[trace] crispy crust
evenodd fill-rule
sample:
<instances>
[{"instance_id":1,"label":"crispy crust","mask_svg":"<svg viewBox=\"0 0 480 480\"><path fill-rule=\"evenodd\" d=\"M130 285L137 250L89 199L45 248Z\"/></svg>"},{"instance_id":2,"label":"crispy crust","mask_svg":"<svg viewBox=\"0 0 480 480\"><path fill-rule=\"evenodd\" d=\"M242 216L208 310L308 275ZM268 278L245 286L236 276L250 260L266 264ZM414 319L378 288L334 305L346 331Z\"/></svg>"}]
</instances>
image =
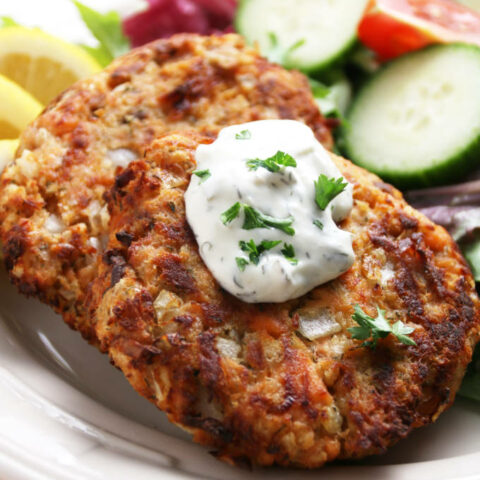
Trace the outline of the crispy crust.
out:
<instances>
[{"instance_id":1,"label":"crispy crust","mask_svg":"<svg viewBox=\"0 0 480 480\"><path fill-rule=\"evenodd\" d=\"M1 176L0 203L0 231L6 265L11 279L22 293L35 296L54 307L72 327L79 329L86 338L95 341L92 330L85 317L84 299L88 284L96 275L96 257L107 234L108 216L103 195L112 185L115 174L122 169L115 164L125 163L129 156L141 157L146 147L154 138L167 131L193 128L213 138L223 126L261 119L289 118L303 121L313 129L318 139L327 146L331 146L331 136L325 119L321 116L311 95L306 78L297 72L290 72L261 58L254 49L246 47L241 37L234 35L204 37L193 35L180 35L139 48L117 60L103 72L77 84L63 94L23 133L16 161Z\"/></svg>"},{"instance_id":2,"label":"crispy crust","mask_svg":"<svg viewBox=\"0 0 480 480\"><path fill-rule=\"evenodd\" d=\"M338 458L356 458L381 453L412 430L435 420L452 402L480 332L479 304L471 274L449 234L407 205L398 191L342 158L331 156L346 178L354 184L354 210L341 226L353 234L356 261L346 274L298 299L282 304L251 305L240 302L222 290L201 261L195 240L185 219L183 195L195 166L194 153L198 143L208 143L210 139L193 134L171 134L155 141L142 159L134 162L117 179L108 199L111 216L109 245L99 266L100 277L94 282L88 304L100 344L138 392L166 411L172 421L193 433L195 440L215 447L219 458L233 463L248 462L313 468ZM380 341L376 351L361 347L348 334L355 303L374 316L376 306L385 309L388 317L416 327L412 335L418 346L407 347L390 336ZM297 332L299 318L328 313L342 328L339 333L311 342Z\"/></svg>"}]
</instances>

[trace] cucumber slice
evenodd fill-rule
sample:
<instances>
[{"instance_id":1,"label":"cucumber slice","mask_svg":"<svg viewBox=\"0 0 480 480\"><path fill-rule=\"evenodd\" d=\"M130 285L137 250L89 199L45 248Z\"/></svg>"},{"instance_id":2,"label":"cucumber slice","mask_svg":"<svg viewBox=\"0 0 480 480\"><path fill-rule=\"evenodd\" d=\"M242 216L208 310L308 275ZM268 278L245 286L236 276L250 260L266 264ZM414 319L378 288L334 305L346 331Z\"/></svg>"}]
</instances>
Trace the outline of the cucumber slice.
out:
<instances>
[{"instance_id":1,"label":"cucumber slice","mask_svg":"<svg viewBox=\"0 0 480 480\"><path fill-rule=\"evenodd\" d=\"M340 58L356 42L356 31L368 0L241 0L235 20L235 25L238 32L245 36L250 44L258 43L261 52L267 56L275 45L272 45L272 37L278 41L278 47L286 53L283 63L289 68L295 68L311 74L327 67Z\"/></svg>"},{"instance_id":2,"label":"cucumber slice","mask_svg":"<svg viewBox=\"0 0 480 480\"><path fill-rule=\"evenodd\" d=\"M341 148L346 155L356 163L376 173L400 187L418 187L450 182L458 178L480 163L480 47L462 44L432 46L396 59L381 70L361 89L347 114L347 125L342 135Z\"/></svg>"}]
</instances>

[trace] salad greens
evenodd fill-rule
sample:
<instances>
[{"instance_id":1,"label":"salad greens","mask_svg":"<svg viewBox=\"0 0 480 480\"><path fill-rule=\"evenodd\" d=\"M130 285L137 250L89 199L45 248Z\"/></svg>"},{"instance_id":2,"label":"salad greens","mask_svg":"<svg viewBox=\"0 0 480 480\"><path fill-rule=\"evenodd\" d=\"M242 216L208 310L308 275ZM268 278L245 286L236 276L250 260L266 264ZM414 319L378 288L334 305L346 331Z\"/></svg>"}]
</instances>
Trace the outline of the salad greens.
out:
<instances>
[{"instance_id":1,"label":"salad greens","mask_svg":"<svg viewBox=\"0 0 480 480\"><path fill-rule=\"evenodd\" d=\"M477 348L473 356L472 361L468 368L462 384L460 389L458 393L462 396L480 402L480 348Z\"/></svg>"},{"instance_id":2,"label":"salad greens","mask_svg":"<svg viewBox=\"0 0 480 480\"><path fill-rule=\"evenodd\" d=\"M76 0L72 0L77 8L85 24L100 44L96 47L92 47L85 45L81 45L86 50L103 66L108 65L114 58L127 52L130 48L130 43L127 37L123 34L121 17L116 11L110 11L104 14L98 12Z\"/></svg>"},{"instance_id":3,"label":"salad greens","mask_svg":"<svg viewBox=\"0 0 480 480\"><path fill-rule=\"evenodd\" d=\"M4 16L0 17L0 27L7 27L16 26L20 25L12 18L7 16Z\"/></svg>"},{"instance_id":4,"label":"salad greens","mask_svg":"<svg viewBox=\"0 0 480 480\"><path fill-rule=\"evenodd\" d=\"M115 11L110 11L104 14L97 11L83 4L77 0L72 0L85 24L92 34L98 40L98 44L95 48L87 45L79 45L84 49L103 67L107 66L114 58L128 52L131 47L129 39L124 35L122 27L122 20L119 14ZM10 27L19 25L13 18L3 15L0 19L0 28Z\"/></svg>"}]
</instances>

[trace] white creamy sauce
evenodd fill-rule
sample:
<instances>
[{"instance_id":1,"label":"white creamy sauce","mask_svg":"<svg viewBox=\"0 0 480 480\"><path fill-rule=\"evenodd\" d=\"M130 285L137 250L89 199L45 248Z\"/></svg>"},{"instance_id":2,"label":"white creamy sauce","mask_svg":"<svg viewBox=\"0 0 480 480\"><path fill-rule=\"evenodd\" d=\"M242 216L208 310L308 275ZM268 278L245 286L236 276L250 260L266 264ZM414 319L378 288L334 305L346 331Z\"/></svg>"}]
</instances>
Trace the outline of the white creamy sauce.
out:
<instances>
[{"instance_id":1,"label":"white creamy sauce","mask_svg":"<svg viewBox=\"0 0 480 480\"><path fill-rule=\"evenodd\" d=\"M310 128L299 122L288 120L265 120L228 127L222 130L214 144L199 146L196 152L197 172L204 175L193 175L185 195L187 219L195 235L203 261L223 288L245 302L281 302L301 296L313 288L337 277L350 268L354 260L351 235L337 227L336 223L348 216L353 205L352 188L350 184L321 211L315 200L315 183L321 174L338 180L343 176L332 161L328 153L315 138ZM277 220L290 220L293 236L279 228L267 227L245 229L245 205ZM255 170L249 169L247 161L257 159L264 160L274 156L278 152L288 153L296 162L296 166L284 166L275 173L261 166ZM258 264L252 262L242 242L250 242L260 246L262 241L281 242L258 256ZM238 215L227 224L222 221L222 214L238 202L240 206ZM295 261L287 257L292 252L293 247Z\"/></svg>"}]
</instances>

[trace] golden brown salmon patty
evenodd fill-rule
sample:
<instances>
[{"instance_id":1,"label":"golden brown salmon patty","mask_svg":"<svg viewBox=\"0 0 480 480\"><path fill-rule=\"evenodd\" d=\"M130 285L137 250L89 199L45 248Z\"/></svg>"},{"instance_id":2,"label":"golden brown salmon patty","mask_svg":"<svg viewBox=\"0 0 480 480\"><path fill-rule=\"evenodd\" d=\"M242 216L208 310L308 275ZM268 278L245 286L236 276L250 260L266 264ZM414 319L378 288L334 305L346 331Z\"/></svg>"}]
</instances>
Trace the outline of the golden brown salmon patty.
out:
<instances>
[{"instance_id":1,"label":"golden brown salmon patty","mask_svg":"<svg viewBox=\"0 0 480 480\"><path fill-rule=\"evenodd\" d=\"M264 465L274 464L315 467L337 458L357 458L381 452L414 429L435 420L453 401L480 330L479 303L469 269L448 233L406 204L400 193L373 175L336 156L331 156L342 173L354 186L354 208L341 227L352 233L356 262L347 273L300 298L281 304L245 304L223 291L203 263L185 217L184 194L195 166L194 152L198 144L211 141L196 134L171 134L155 141L142 159L135 161L117 178L108 200L111 216L109 244L99 267L100 276L93 284L89 305L99 343L125 375L136 390L166 412L172 421L193 433L195 440L215 447L220 458L233 462L250 461ZM376 317L376 306L385 310L389 321L400 320L415 328L412 337L418 345L406 346L391 335L379 342L375 351L363 346L346 331L356 323L351 318L356 303L368 314ZM338 324L338 332L311 342L298 332L299 321L326 318Z\"/></svg>"},{"instance_id":2,"label":"golden brown salmon patty","mask_svg":"<svg viewBox=\"0 0 480 480\"><path fill-rule=\"evenodd\" d=\"M331 134L314 101L306 78L298 72L290 72L261 58L255 50L246 47L241 37L234 35L204 37L193 35L179 35L167 40L161 40L136 50L117 60L103 72L78 83L58 98L23 134L16 161L2 175L0 191L0 230L6 264L12 280L24 294L36 296L63 314L68 323L90 338L91 330L84 322L84 297L88 284L96 276L95 263L107 230L108 217L103 194L111 186L115 173L135 158L142 156L146 145L160 134L170 130L195 129L212 137L224 126L261 119L289 118L302 121L314 130L317 138L327 147L331 146Z\"/></svg>"}]
</instances>

